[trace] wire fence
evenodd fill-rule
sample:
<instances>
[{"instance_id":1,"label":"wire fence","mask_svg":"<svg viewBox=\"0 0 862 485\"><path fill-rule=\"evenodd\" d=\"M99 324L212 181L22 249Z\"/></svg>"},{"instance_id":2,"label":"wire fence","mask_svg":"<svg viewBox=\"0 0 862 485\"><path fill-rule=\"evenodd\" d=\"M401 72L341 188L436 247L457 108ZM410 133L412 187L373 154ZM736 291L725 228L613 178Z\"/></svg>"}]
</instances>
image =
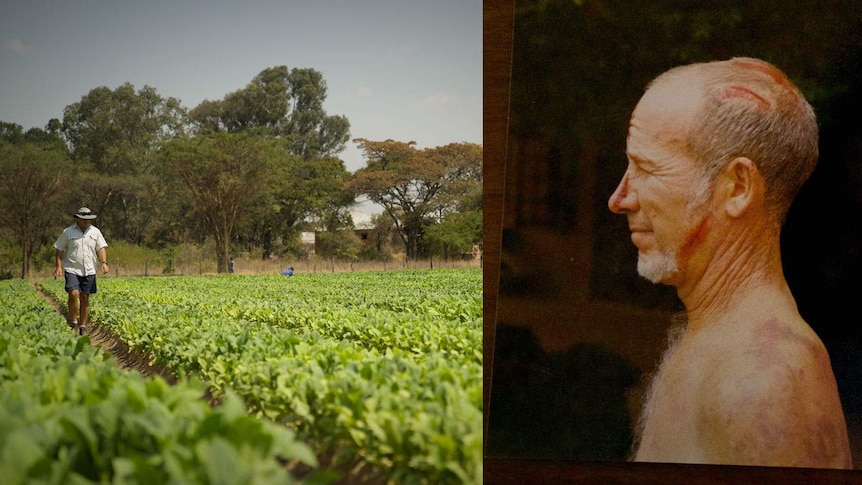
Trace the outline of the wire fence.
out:
<instances>
[{"instance_id":1,"label":"wire fence","mask_svg":"<svg viewBox=\"0 0 862 485\"><path fill-rule=\"evenodd\" d=\"M395 271L425 269L449 269L482 268L483 259L444 259L433 258L404 261L341 261L330 259L315 258L295 261L281 260L241 259L234 259L233 273L242 275L265 274L279 274L287 268L292 266L295 274L310 273L360 272L381 271ZM110 277L192 275L209 275L218 273L216 261L212 259L201 259L197 261L185 261L173 263L173 267L167 267L162 260L127 263L115 258L111 263L109 274L103 276ZM53 269L43 268L31 273L31 279L49 278L53 276Z\"/></svg>"}]
</instances>

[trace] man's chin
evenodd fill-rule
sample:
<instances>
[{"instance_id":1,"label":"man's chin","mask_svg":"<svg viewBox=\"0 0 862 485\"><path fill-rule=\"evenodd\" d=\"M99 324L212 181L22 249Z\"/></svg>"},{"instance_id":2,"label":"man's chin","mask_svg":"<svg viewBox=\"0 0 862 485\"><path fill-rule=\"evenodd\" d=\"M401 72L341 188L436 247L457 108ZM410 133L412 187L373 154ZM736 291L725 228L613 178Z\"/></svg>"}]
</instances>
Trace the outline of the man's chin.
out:
<instances>
[{"instance_id":1,"label":"man's chin","mask_svg":"<svg viewBox=\"0 0 862 485\"><path fill-rule=\"evenodd\" d=\"M662 283L667 284L678 271L678 267L675 255L671 254L664 254L648 255L639 254L637 269L639 275L644 278L654 283Z\"/></svg>"}]
</instances>

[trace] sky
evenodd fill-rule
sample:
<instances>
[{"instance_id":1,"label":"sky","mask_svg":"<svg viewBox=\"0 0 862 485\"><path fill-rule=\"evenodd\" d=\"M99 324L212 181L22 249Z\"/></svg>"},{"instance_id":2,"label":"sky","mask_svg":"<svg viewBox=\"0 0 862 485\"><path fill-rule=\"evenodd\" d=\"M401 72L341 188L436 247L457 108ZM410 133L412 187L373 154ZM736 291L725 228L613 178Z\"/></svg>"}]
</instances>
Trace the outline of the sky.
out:
<instances>
[{"instance_id":1,"label":"sky","mask_svg":"<svg viewBox=\"0 0 862 485\"><path fill-rule=\"evenodd\" d=\"M151 85L162 97L175 97L189 110L206 99L217 100L249 83L263 69L279 65L320 70L328 86L324 108L329 115L345 115L351 123L351 139L415 141L419 149L457 142L482 143L482 4L480 0L325 0L238 1L88 0L70 1L0 0L0 121L20 124L25 129L45 126L52 117L62 120L63 108L78 101L92 89L103 86L113 89L127 82L139 89ZM352 173L366 165L361 152L352 141L340 156Z\"/></svg>"}]
</instances>

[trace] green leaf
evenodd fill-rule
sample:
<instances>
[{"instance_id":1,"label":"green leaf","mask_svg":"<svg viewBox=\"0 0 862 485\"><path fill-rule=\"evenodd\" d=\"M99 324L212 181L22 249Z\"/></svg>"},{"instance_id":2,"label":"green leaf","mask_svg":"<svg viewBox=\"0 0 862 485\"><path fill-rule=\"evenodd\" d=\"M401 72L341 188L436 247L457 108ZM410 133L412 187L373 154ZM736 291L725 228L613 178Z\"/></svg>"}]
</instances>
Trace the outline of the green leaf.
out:
<instances>
[{"instance_id":1,"label":"green leaf","mask_svg":"<svg viewBox=\"0 0 862 485\"><path fill-rule=\"evenodd\" d=\"M250 475L246 464L226 439L219 437L215 437L196 444L195 450L196 455L202 464L206 474L207 482L216 485L228 485L248 483Z\"/></svg>"},{"instance_id":2,"label":"green leaf","mask_svg":"<svg viewBox=\"0 0 862 485\"><path fill-rule=\"evenodd\" d=\"M31 467L45 457L44 451L33 436L24 429L20 429L2 436L2 447L0 447L0 473L2 473L4 483L26 483L25 477L40 475L39 470L34 470L35 474L31 475Z\"/></svg>"},{"instance_id":3,"label":"green leaf","mask_svg":"<svg viewBox=\"0 0 862 485\"><path fill-rule=\"evenodd\" d=\"M269 430L273 438L273 450L276 455L285 459L298 459L303 463L312 467L318 467L318 461L312 450L308 445L296 440L295 435L292 431L286 428L272 425Z\"/></svg>"},{"instance_id":4,"label":"green leaf","mask_svg":"<svg viewBox=\"0 0 862 485\"><path fill-rule=\"evenodd\" d=\"M232 420L245 415L246 413L246 407L242 400L234 390L228 390L225 395L225 397L219 408L220 413L224 415L227 420Z\"/></svg>"},{"instance_id":5,"label":"green leaf","mask_svg":"<svg viewBox=\"0 0 862 485\"><path fill-rule=\"evenodd\" d=\"M73 447L84 454L78 457L79 463L83 463L86 467L93 467L97 464L99 439L90 422L88 416L87 409L82 407L68 409L59 421L66 436L73 444ZM95 473L99 470L91 470Z\"/></svg>"}]
</instances>

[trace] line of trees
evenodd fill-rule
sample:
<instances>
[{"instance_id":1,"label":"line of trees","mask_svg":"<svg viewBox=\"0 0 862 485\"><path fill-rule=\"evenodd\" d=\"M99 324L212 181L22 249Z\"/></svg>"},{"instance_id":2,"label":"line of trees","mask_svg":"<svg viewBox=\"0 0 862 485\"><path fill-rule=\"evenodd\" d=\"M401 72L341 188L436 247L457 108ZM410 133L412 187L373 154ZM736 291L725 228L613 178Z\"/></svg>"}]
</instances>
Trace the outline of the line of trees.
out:
<instances>
[{"instance_id":1,"label":"line of trees","mask_svg":"<svg viewBox=\"0 0 862 485\"><path fill-rule=\"evenodd\" d=\"M11 247L21 264L21 277L29 277L35 253L52 242L76 207L87 205L99 215L99 226L111 240L158 248L213 240L218 272L226 272L231 253L259 249L264 257L298 254L300 231L324 231L323 256L357 259L361 256L349 211L362 196L383 206L385 216L376 218L379 234L398 234L408 259L431 253L447 256L481 242L481 144L459 143L419 150L414 142L357 140L368 164L352 175L338 157L350 140L350 123L344 115L328 115L323 107L327 83L316 69L277 66L262 70L248 85L217 100L205 100L189 111L176 98L164 97L149 85L137 91L129 82L114 89L97 87L63 110L63 120L51 119L44 128L25 129L18 124L0 121L0 239L7 257L0 264L11 265ZM366 251L365 258L387 256Z\"/></svg>"}]
</instances>

